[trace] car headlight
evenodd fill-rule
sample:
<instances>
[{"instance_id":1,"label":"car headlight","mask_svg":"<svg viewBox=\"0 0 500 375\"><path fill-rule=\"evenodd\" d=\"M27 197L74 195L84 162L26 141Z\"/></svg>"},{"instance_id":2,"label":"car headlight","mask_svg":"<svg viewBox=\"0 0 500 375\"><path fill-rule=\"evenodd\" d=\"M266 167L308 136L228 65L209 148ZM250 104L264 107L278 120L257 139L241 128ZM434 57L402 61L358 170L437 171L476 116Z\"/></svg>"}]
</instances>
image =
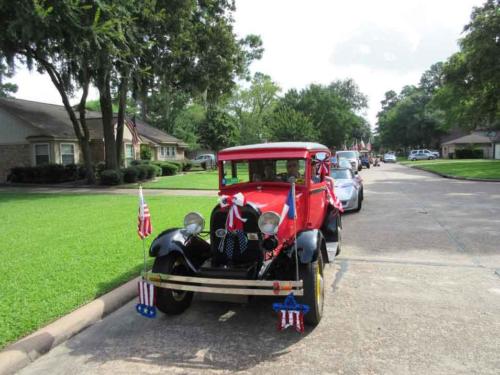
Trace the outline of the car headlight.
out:
<instances>
[{"instance_id":1,"label":"car headlight","mask_svg":"<svg viewBox=\"0 0 500 375\"><path fill-rule=\"evenodd\" d=\"M270 211L262 214L259 218L258 222L258 226L261 232L267 235L274 235L277 233L280 220L280 216L277 213Z\"/></svg>"},{"instance_id":2,"label":"car headlight","mask_svg":"<svg viewBox=\"0 0 500 375\"><path fill-rule=\"evenodd\" d=\"M204 227L205 221L202 215L196 212L189 212L184 218L184 227L187 232L193 235L197 235L198 234L202 231Z\"/></svg>"}]
</instances>

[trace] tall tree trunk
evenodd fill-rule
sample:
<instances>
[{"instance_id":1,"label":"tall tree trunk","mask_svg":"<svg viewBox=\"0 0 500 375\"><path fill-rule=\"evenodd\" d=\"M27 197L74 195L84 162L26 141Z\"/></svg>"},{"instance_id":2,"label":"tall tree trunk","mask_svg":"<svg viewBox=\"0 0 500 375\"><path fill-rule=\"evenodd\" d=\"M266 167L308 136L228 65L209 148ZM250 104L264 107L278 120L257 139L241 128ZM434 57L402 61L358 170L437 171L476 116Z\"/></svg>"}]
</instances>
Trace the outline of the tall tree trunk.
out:
<instances>
[{"instance_id":1,"label":"tall tree trunk","mask_svg":"<svg viewBox=\"0 0 500 375\"><path fill-rule=\"evenodd\" d=\"M112 101L110 87L110 75L105 63L97 70L97 77L98 89L100 96L100 102L103 126L103 131L105 147L105 161L107 169L118 169L116 145L113 122L113 118Z\"/></svg>"},{"instance_id":2,"label":"tall tree trunk","mask_svg":"<svg viewBox=\"0 0 500 375\"><path fill-rule=\"evenodd\" d=\"M84 67L83 78L83 91L79 105L80 124L83 132L83 136L79 140L82 151L86 173L87 184L95 184L95 174L93 165L91 152L90 145L90 136L87 124L86 123L86 103L88 92L90 80L87 69Z\"/></svg>"},{"instance_id":3,"label":"tall tree trunk","mask_svg":"<svg viewBox=\"0 0 500 375\"><path fill-rule=\"evenodd\" d=\"M117 123L116 145L117 157L117 161L118 165L122 165L123 159L123 141L124 123L126 106L126 102L128 90L128 74L124 73L121 78L119 88L119 103Z\"/></svg>"},{"instance_id":4,"label":"tall tree trunk","mask_svg":"<svg viewBox=\"0 0 500 375\"><path fill-rule=\"evenodd\" d=\"M38 57L34 51L31 51L32 56L41 64L49 75L54 85L60 94L63 104L73 126L76 138L78 139L80 147L81 148L87 173L86 177L89 184L95 184L95 179L90 149L89 134L88 128L85 121L85 116L83 122L79 122L72 106L70 105L68 96L64 87L62 78L54 66L44 59ZM83 102L83 108L85 109L86 98L88 93L88 81L84 87L84 93L80 102L80 108ZM80 117L81 115L81 108L80 110Z\"/></svg>"}]
</instances>

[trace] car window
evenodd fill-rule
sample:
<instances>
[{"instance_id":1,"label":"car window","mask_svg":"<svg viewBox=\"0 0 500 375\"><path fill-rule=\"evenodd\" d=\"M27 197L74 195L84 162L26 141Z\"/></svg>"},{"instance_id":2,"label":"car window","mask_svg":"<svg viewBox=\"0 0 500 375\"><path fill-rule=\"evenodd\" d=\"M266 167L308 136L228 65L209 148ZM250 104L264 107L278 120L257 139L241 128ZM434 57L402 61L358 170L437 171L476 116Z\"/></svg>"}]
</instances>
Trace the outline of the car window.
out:
<instances>
[{"instance_id":1,"label":"car window","mask_svg":"<svg viewBox=\"0 0 500 375\"><path fill-rule=\"evenodd\" d=\"M349 169L332 169L330 175L335 179L351 179L352 177L351 170Z\"/></svg>"},{"instance_id":2,"label":"car window","mask_svg":"<svg viewBox=\"0 0 500 375\"><path fill-rule=\"evenodd\" d=\"M221 186L227 186L240 183L251 182L287 182L291 175L295 175L297 184L304 184L305 168L305 159L264 159L262 160L224 161L222 164L222 175Z\"/></svg>"},{"instance_id":3,"label":"car window","mask_svg":"<svg viewBox=\"0 0 500 375\"><path fill-rule=\"evenodd\" d=\"M341 151L343 152L338 152L337 155L340 159L340 157L345 158L356 158L357 156L356 152L352 151Z\"/></svg>"}]
</instances>

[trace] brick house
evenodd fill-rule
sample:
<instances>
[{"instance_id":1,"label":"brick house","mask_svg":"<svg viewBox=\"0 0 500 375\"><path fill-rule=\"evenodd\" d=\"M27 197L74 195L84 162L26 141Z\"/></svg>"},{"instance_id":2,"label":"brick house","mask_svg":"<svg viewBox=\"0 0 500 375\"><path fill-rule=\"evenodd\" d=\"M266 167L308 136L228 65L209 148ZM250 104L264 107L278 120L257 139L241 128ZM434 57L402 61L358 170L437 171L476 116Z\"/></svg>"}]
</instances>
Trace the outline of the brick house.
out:
<instances>
[{"instance_id":1,"label":"brick house","mask_svg":"<svg viewBox=\"0 0 500 375\"><path fill-rule=\"evenodd\" d=\"M0 98L0 182L4 182L11 168L15 166L34 166L48 163L65 164L79 163L83 161L81 151L72 126L64 106L11 98ZM139 138L139 143L134 145L132 136L133 126L130 120L124 128L123 143L123 149L124 161L126 165L132 160L139 158L141 145L146 145L152 149L152 160L184 160L184 151L187 145L182 141L168 134L141 121L136 121L136 127ZM102 128L102 115L98 112L87 111L87 122L90 134L90 144L93 162L104 161L104 142Z\"/></svg>"},{"instance_id":2,"label":"brick house","mask_svg":"<svg viewBox=\"0 0 500 375\"><path fill-rule=\"evenodd\" d=\"M456 150L471 148L482 150L485 159L500 159L500 132L494 131L486 131L478 130L465 135L457 137L456 136L442 143L442 152L443 158L447 158L454 157Z\"/></svg>"}]
</instances>

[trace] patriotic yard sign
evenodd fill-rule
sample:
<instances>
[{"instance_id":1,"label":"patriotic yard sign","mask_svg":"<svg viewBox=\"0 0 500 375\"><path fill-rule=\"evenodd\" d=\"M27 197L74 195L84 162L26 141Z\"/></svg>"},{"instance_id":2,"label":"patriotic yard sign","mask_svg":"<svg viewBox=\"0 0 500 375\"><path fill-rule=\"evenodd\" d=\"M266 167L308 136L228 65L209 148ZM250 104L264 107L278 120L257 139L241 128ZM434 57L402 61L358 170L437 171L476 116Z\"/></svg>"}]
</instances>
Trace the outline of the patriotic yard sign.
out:
<instances>
[{"instance_id":1,"label":"patriotic yard sign","mask_svg":"<svg viewBox=\"0 0 500 375\"><path fill-rule=\"evenodd\" d=\"M154 305L156 292L154 286L142 279L138 282L139 302L136 306L136 311L145 317L152 318L156 317L156 309ZM138 235L143 240L144 264L144 272L146 272L146 263L144 243L144 239L152 233L152 227L149 209L144 199L142 188L140 185L139 190L139 203L138 226Z\"/></svg>"},{"instance_id":2,"label":"patriotic yard sign","mask_svg":"<svg viewBox=\"0 0 500 375\"><path fill-rule=\"evenodd\" d=\"M304 333L304 323L303 319L305 314L309 311L310 307L307 305L302 304L298 304L295 299L293 293L290 293L285 299L284 303L274 303L273 306L274 311L278 312L278 323L277 327L280 331L285 329L291 326L294 327L297 332Z\"/></svg>"}]
</instances>

